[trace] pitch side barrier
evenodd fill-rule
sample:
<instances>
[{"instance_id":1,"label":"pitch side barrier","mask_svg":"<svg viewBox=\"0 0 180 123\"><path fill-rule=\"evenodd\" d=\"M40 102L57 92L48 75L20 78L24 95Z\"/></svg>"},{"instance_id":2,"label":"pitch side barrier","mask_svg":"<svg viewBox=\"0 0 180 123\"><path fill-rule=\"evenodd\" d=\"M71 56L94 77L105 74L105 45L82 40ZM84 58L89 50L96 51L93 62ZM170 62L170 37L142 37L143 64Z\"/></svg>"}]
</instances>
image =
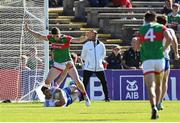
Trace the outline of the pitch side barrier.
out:
<instances>
[{"instance_id":1,"label":"pitch side barrier","mask_svg":"<svg viewBox=\"0 0 180 123\"><path fill-rule=\"evenodd\" d=\"M105 70L108 83L109 95L112 100L147 100L148 98L147 91L143 78L143 74L142 70ZM171 70L168 85L168 92L166 96L165 95L165 100L180 100L180 94L178 90L180 89L180 70ZM102 100L104 99L104 95L102 89L102 87L98 78L94 75L90 78L90 82L88 88L88 93L92 101L93 100ZM66 84L62 86L67 86L68 82L71 81L70 77L67 77L65 81ZM83 70L79 70L79 73L82 78L82 76Z\"/></svg>"}]
</instances>

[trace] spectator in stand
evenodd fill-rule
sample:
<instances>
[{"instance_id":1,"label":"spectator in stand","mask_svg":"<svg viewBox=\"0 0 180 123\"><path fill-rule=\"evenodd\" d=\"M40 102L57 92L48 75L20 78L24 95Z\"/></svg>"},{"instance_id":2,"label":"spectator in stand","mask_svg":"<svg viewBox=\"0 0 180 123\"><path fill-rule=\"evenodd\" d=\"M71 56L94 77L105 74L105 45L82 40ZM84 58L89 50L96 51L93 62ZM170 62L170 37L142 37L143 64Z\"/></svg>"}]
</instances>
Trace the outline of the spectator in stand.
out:
<instances>
[{"instance_id":1,"label":"spectator in stand","mask_svg":"<svg viewBox=\"0 0 180 123\"><path fill-rule=\"evenodd\" d=\"M51 47L49 50L49 70L53 65L54 63L53 50Z\"/></svg>"},{"instance_id":2,"label":"spectator in stand","mask_svg":"<svg viewBox=\"0 0 180 123\"><path fill-rule=\"evenodd\" d=\"M74 52L72 52L71 55L72 58L75 65L77 63L78 57L76 53Z\"/></svg>"},{"instance_id":3,"label":"spectator in stand","mask_svg":"<svg viewBox=\"0 0 180 123\"><path fill-rule=\"evenodd\" d=\"M174 60L173 63L173 69L180 69L180 59L176 60Z\"/></svg>"},{"instance_id":4,"label":"spectator in stand","mask_svg":"<svg viewBox=\"0 0 180 123\"><path fill-rule=\"evenodd\" d=\"M26 55L22 55L21 58L21 66L22 70L32 70L27 66L27 62L28 58Z\"/></svg>"},{"instance_id":5,"label":"spectator in stand","mask_svg":"<svg viewBox=\"0 0 180 123\"><path fill-rule=\"evenodd\" d=\"M122 60L121 47L117 45L115 45L112 50L112 53L105 59L108 65L107 64L107 69L123 69Z\"/></svg>"},{"instance_id":6,"label":"spectator in stand","mask_svg":"<svg viewBox=\"0 0 180 123\"><path fill-rule=\"evenodd\" d=\"M61 7L63 4L63 0L49 0L49 5L50 9L52 7Z\"/></svg>"},{"instance_id":7,"label":"spectator in stand","mask_svg":"<svg viewBox=\"0 0 180 123\"><path fill-rule=\"evenodd\" d=\"M132 39L131 46L127 51L124 52L123 57L122 63L123 63L125 69L139 69L141 65L140 56L140 52L134 49L134 47L131 47L134 46L135 41L133 40L137 40L137 37L135 37Z\"/></svg>"},{"instance_id":8,"label":"spectator in stand","mask_svg":"<svg viewBox=\"0 0 180 123\"><path fill-rule=\"evenodd\" d=\"M131 0L112 0L112 2L115 7L119 7L132 8Z\"/></svg>"},{"instance_id":9,"label":"spectator in stand","mask_svg":"<svg viewBox=\"0 0 180 123\"><path fill-rule=\"evenodd\" d=\"M79 57L78 56L75 52L72 52L71 55L72 58L75 66L77 69L82 69L82 59Z\"/></svg>"},{"instance_id":10,"label":"spectator in stand","mask_svg":"<svg viewBox=\"0 0 180 123\"><path fill-rule=\"evenodd\" d=\"M179 8L179 4L178 3L174 3L173 6L172 11L169 15L168 13L168 27L174 29L174 30L176 33L176 35L178 39L178 43L180 43L180 15L178 14Z\"/></svg>"},{"instance_id":11,"label":"spectator in stand","mask_svg":"<svg viewBox=\"0 0 180 123\"><path fill-rule=\"evenodd\" d=\"M173 0L165 0L165 4L163 8L160 13L163 14L167 15L172 12L172 8Z\"/></svg>"},{"instance_id":12,"label":"spectator in stand","mask_svg":"<svg viewBox=\"0 0 180 123\"><path fill-rule=\"evenodd\" d=\"M37 56L37 49L35 48L31 48L29 51L29 56L27 62L27 66L32 70L38 69L42 69L43 67L43 63L41 59Z\"/></svg>"},{"instance_id":13,"label":"spectator in stand","mask_svg":"<svg viewBox=\"0 0 180 123\"><path fill-rule=\"evenodd\" d=\"M88 0L89 3L91 7L103 7L107 6L107 5L109 2L109 0Z\"/></svg>"},{"instance_id":14,"label":"spectator in stand","mask_svg":"<svg viewBox=\"0 0 180 123\"><path fill-rule=\"evenodd\" d=\"M175 0L175 3L179 4L179 9L178 13L180 16L180 1L178 0L177 1L177 3Z\"/></svg>"}]
</instances>

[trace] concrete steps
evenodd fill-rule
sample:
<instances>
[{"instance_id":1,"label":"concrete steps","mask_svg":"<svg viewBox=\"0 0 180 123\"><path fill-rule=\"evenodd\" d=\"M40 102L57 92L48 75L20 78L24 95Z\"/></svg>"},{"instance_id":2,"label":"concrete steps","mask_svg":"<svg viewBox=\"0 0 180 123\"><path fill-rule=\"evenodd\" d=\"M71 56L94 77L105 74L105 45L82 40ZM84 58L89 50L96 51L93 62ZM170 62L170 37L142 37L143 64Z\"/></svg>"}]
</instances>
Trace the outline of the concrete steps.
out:
<instances>
[{"instance_id":1,"label":"concrete steps","mask_svg":"<svg viewBox=\"0 0 180 123\"><path fill-rule=\"evenodd\" d=\"M105 33L98 28L94 27L92 28L91 26L87 25L87 23L83 21L84 22L79 22L82 20L75 20L74 16L66 16L62 15L63 11L60 9L55 9L53 10L49 10L49 14L51 15L49 22L50 29L55 26L59 28L60 28L62 34L70 35L74 37L81 37L79 36L86 34L84 33L93 29L97 30L98 32L98 36L101 41L105 43L107 51L107 53L111 53L113 45L118 44L120 44L124 41L120 39L114 39L111 34ZM81 53L82 47L83 44L71 44L71 51L76 53L79 54Z\"/></svg>"}]
</instances>

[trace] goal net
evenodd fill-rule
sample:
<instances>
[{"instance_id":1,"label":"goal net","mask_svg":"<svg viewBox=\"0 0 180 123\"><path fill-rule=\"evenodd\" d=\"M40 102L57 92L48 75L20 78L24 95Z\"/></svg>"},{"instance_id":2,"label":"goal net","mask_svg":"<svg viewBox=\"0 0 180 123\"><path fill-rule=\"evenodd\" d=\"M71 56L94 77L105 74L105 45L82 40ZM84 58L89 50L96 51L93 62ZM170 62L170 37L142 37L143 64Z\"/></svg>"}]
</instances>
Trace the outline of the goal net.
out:
<instances>
[{"instance_id":1,"label":"goal net","mask_svg":"<svg viewBox=\"0 0 180 123\"><path fill-rule=\"evenodd\" d=\"M43 34L45 34L48 32L47 23L47 11L48 13L47 6L47 0L1 0L0 3L0 89L0 100L17 100L28 101L39 100L39 96L37 93L37 88L41 86L46 75L48 68L48 49L46 45L43 41L36 38L27 32L25 30L24 26L25 22L28 23L29 27L34 30Z\"/></svg>"}]
</instances>

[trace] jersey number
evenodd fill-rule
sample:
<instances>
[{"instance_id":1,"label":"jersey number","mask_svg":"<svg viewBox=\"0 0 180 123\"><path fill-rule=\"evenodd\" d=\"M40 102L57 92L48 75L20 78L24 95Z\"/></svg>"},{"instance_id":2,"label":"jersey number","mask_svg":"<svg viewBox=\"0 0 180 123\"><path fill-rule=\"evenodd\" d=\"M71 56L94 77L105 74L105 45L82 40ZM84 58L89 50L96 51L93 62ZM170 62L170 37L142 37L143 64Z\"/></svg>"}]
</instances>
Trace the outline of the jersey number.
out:
<instances>
[{"instance_id":1,"label":"jersey number","mask_svg":"<svg viewBox=\"0 0 180 123\"><path fill-rule=\"evenodd\" d=\"M148 39L152 42L153 42L156 37L154 34L154 32L153 28L150 28L145 35L145 37L143 38Z\"/></svg>"}]
</instances>

